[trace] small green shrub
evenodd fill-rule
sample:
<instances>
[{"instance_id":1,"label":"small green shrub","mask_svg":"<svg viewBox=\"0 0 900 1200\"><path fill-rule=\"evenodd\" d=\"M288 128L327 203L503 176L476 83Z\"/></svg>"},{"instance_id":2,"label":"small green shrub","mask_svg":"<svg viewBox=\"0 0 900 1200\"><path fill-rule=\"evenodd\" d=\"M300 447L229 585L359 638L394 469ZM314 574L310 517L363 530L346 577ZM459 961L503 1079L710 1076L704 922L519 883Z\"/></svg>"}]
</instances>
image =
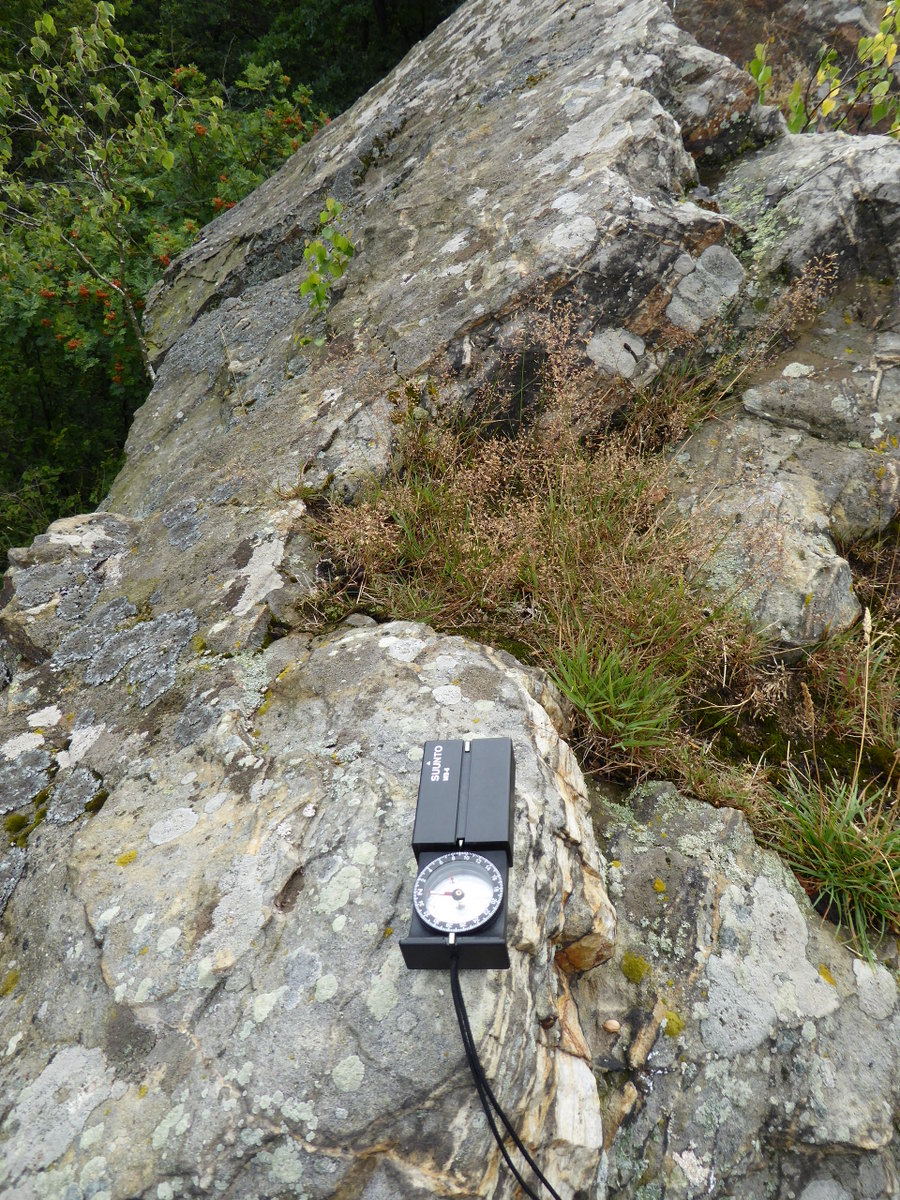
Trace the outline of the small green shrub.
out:
<instances>
[{"instance_id":1,"label":"small green shrub","mask_svg":"<svg viewBox=\"0 0 900 1200\"><path fill-rule=\"evenodd\" d=\"M766 63L767 48L765 43L758 43L755 47L755 56L750 62L747 69L758 85L759 99L759 104L765 104L765 94L772 77L772 67Z\"/></svg>"},{"instance_id":2,"label":"small green shrub","mask_svg":"<svg viewBox=\"0 0 900 1200\"><path fill-rule=\"evenodd\" d=\"M805 78L796 78L787 93L781 93L781 103L791 132L800 133L812 128L848 129L855 132L868 123L872 128L887 120L889 136L900 137L900 95L892 69L900 35L900 0L888 0L876 33L872 36L864 35L858 40L855 61L846 64L835 45L822 45L816 66ZM766 43L759 43L747 68L757 83L760 103L765 103L767 90L773 85L771 66L766 62L767 48Z\"/></svg>"},{"instance_id":3,"label":"small green shrub","mask_svg":"<svg viewBox=\"0 0 900 1200\"><path fill-rule=\"evenodd\" d=\"M328 308L331 289L335 280L341 277L355 252L355 247L342 229L339 220L344 207L333 196L326 199L324 209L320 212L318 222L318 237L307 243L303 254L311 269L300 285L300 294L306 297L311 308L322 313Z\"/></svg>"}]
</instances>

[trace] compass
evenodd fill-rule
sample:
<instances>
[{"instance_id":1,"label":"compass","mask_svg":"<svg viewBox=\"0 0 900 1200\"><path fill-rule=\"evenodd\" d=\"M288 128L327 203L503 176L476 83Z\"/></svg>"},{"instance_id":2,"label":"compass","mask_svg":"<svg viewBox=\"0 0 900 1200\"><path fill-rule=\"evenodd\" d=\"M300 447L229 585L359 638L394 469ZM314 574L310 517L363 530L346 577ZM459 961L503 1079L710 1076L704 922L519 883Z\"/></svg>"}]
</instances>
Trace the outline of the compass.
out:
<instances>
[{"instance_id":1,"label":"compass","mask_svg":"<svg viewBox=\"0 0 900 1200\"><path fill-rule=\"evenodd\" d=\"M416 913L429 928L446 933L469 933L488 923L498 911L503 900L504 888L501 872L491 861L479 854L467 851L455 851L440 856L427 864L419 873L413 889L413 902Z\"/></svg>"},{"instance_id":2,"label":"compass","mask_svg":"<svg viewBox=\"0 0 900 1200\"><path fill-rule=\"evenodd\" d=\"M412 841L417 864L409 935L399 941L404 960L410 969L445 970L456 960L462 969L508 969L510 962L506 939L507 882L512 859L515 761L510 738L446 739L425 742Z\"/></svg>"}]
</instances>

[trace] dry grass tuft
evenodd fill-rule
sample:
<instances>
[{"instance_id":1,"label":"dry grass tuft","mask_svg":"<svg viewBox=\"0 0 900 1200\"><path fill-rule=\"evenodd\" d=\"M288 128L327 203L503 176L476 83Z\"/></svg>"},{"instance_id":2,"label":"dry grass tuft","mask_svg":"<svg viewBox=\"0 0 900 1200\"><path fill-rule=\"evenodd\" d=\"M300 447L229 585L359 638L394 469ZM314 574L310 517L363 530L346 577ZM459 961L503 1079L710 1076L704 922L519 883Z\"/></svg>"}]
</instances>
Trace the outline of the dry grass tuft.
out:
<instances>
[{"instance_id":1,"label":"dry grass tuft","mask_svg":"<svg viewBox=\"0 0 900 1200\"><path fill-rule=\"evenodd\" d=\"M583 353L584 331L572 309L549 307L523 334L519 363L510 361L506 389L485 388L465 422L422 417L438 397L407 386L397 413L397 473L375 485L356 507L322 503L315 528L337 573L315 614L319 621L362 609L381 619L412 618L489 641L547 670L574 706L573 743L586 770L630 779L649 774L670 778L711 803L741 807L762 839L781 850L821 909L842 923L865 953L867 924L897 930L900 917L897 780L900 776L900 582L896 537L853 550L865 573L860 588L873 612L866 625L799 656L784 657L727 607L713 604L690 580L709 545L668 506L666 452L700 417L718 405L774 352L796 325L810 319L834 279L834 263L818 263L775 303L744 343L723 327L672 352L654 379L638 387L619 381L601 385Z\"/></svg>"}]
</instances>

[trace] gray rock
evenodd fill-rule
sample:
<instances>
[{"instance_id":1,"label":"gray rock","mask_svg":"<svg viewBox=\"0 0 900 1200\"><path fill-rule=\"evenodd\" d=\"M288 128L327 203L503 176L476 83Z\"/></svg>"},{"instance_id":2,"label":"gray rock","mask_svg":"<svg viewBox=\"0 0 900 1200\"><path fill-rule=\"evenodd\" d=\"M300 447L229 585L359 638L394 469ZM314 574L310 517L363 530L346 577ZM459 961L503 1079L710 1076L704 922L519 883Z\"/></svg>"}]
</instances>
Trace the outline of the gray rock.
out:
<instances>
[{"instance_id":1,"label":"gray rock","mask_svg":"<svg viewBox=\"0 0 900 1200\"><path fill-rule=\"evenodd\" d=\"M575 984L578 1011L595 1013L588 1038L595 1047L610 1146L609 1194L627 1200L652 1194L687 1197L716 1196L882 1200L896 1196L896 1136L900 1051L900 1005L895 977L882 965L872 967L855 959L812 911L804 894L775 856L758 850L741 815L683 800L670 785L646 785L630 799L635 815L599 805L608 837L609 887L620 919L615 957ZM601 1026L612 1018L620 1030L609 1034ZM644 1190L649 1179L658 1192Z\"/></svg>"},{"instance_id":2,"label":"gray rock","mask_svg":"<svg viewBox=\"0 0 900 1200\"><path fill-rule=\"evenodd\" d=\"M759 625L787 644L809 643L849 627L860 615L849 566L834 545L885 531L900 510L900 374L892 335L874 332L841 308L840 298L803 343L806 362L791 361L742 393L740 412L704 423L672 459L672 496L681 512L716 532L704 542L703 576L718 594L742 605ZM794 276L822 255L833 255L840 276L894 276L900 259L900 146L888 139L812 135L787 139L727 169L720 191L721 202L742 224L748 234L757 285L765 289L781 271ZM669 312L699 271L686 274L674 292ZM880 314L889 328L895 309Z\"/></svg>"},{"instance_id":3,"label":"gray rock","mask_svg":"<svg viewBox=\"0 0 900 1200\"><path fill-rule=\"evenodd\" d=\"M689 258L690 268L674 289L666 314L671 324L695 334L709 321L720 313L723 308L738 292L744 281L744 271L736 257L725 246L713 245L704 250L696 262ZM685 265L680 263L675 265L680 273Z\"/></svg>"},{"instance_id":4,"label":"gray rock","mask_svg":"<svg viewBox=\"0 0 900 1200\"><path fill-rule=\"evenodd\" d=\"M760 625L788 644L811 642L850 626L860 614L849 566L835 547L835 538L845 543L886 530L900 508L900 370L877 368L848 375L842 364L839 375L822 371L822 377L780 378L747 390L742 397L742 412L729 419L705 423L673 457L671 472L672 493L681 511L721 531L719 541L704 567L704 577L718 594L738 600Z\"/></svg>"},{"instance_id":5,"label":"gray rock","mask_svg":"<svg viewBox=\"0 0 900 1200\"><path fill-rule=\"evenodd\" d=\"M405 971L397 942L409 919L414 862L410 842L422 742L437 729L449 736L512 736L517 756L516 866L512 874L511 972L465 974L462 985L488 1072L510 1113L530 1113L526 1135L561 1188L595 1194L605 1166L597 1091L565 972L554 965L554 947L565 948L566 971L591 967L611 950L616 920L604 894L580 771L537 698L555 703L543 680L496 652L410 624L347 628L319 641L285 638L254 658L220 660L208 676L222 695L252 695L249 705L208 698L217 718L182 749L173 737L177 714L156 713L159 731L137 759L142 740L121 719L118 751L107 755L108 800L100 814L65 826L43 825L29 839L30 871L19 879L6 916L11 930L29 930L29 912L52 913L49 933L6 943L4 969L20 973L4 1004L0 1192L22 1199L72 1194L89 1179L113 1197L165 1194L167 1187L207 1191L213 1180L235 1197L281 1196L289 1186L315 1196L362 1193L371 1177L403 1194L508 1195L462 1054L445 975ZM71 799L90 772L78 766L58 799Z\"/></svg>"},{"instance_id":6,"label":"gray rock","mask_svg":"<svg viewBox=\"0 0 900 1200\"><path fill-rule=\"evenodd\" d=\"M862 274L880 278L896 274L900 260L900 145L891 138L830 133L789 136L757 154L746 156L727 170L716 195L723 208L738 220L750 237L753 257L770 277L781 271L796 274L817 257L834 254L843 279Z\"/></svg>"},{"instance_id":7,"label":"gray rock","mask_svg":"<svg viewBox=\"0 0 900 1200\"><path fill-rule=\"evenodd\" d=\"M47 821L59 824L67 824L83 816L87 805L96 798L102 787L101 781L94 776L93 772L85 768L77 767L62 780L55 781L52 795L47 812Z\"/></svg>"}]
</instances>

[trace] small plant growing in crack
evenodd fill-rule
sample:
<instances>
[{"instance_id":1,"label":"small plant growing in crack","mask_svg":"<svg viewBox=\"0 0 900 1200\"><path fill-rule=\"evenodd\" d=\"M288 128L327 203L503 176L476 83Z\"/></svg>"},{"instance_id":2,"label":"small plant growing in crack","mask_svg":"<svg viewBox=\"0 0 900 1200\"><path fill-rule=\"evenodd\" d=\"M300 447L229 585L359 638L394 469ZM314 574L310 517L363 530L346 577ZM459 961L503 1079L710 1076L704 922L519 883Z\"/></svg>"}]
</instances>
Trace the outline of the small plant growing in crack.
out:
<instances>
[{"instance_id":1,"label":"small plant growing in crack","mask_svg":"<svg viewBox=\"0 0 900 1200\"><path fill-rule=\"evenodd\" d=\"M307 241L304 256L310 269L300 286L300 295L306 297L312 310L324 313L328 308L331 290L335 281L342 276L355 251L355 247L341 225L340 218L343 208L340 202L330 195L318 217L318 237ZM316 345L322 344L324 338L316 339Z\"/></svg>"}]
</instances>

